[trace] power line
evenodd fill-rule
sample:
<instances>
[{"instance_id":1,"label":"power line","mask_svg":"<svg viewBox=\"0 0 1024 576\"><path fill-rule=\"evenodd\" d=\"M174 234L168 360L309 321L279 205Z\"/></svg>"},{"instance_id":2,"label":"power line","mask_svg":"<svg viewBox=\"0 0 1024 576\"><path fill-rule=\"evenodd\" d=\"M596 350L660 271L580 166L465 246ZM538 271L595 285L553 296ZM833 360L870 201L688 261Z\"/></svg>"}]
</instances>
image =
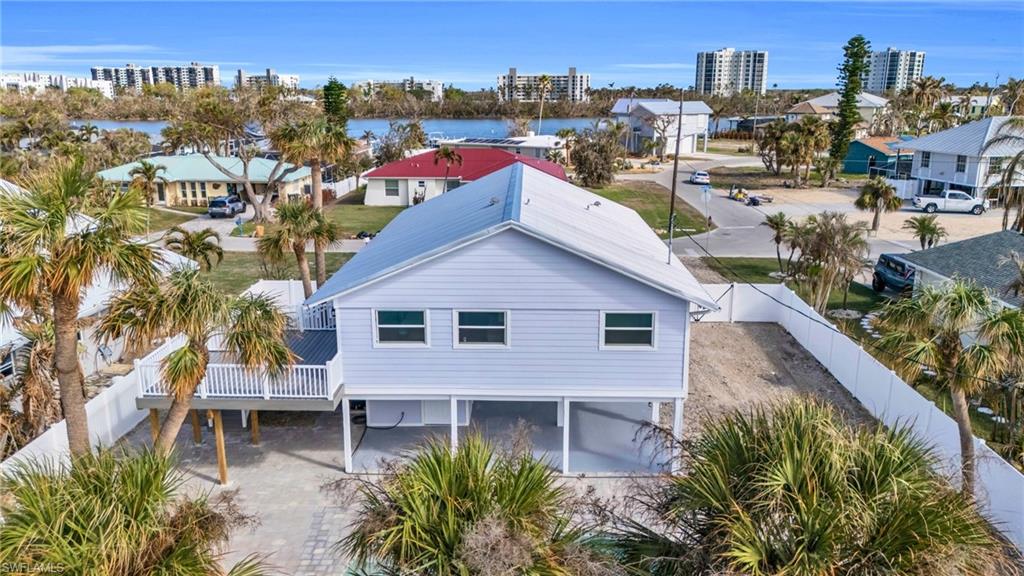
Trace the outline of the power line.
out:
<instances>
[{"instance_id":1,"label":"power line","mask_svg":"<svg viewBox=\"0 0 1024 576\"><path fill-rule=\"evenodd\" d=\"M849 338L863 348L866 345L896 359L911 363L927 369L937 374L939 370L934 366L910 357L901 355L873 342L862 340L852 335L842 332L831 324L814 317L794 307L762 289L742 276L701 245L689 232L682 230L688 239L692 242L720 266L741 281L739 283L749 286L759 293L787 309L794 312L828 329L833 332ZM988 384L998 386L1002 383L978 376L955 371L954 375L984 382Z\"/></svg>"}]
</instances>

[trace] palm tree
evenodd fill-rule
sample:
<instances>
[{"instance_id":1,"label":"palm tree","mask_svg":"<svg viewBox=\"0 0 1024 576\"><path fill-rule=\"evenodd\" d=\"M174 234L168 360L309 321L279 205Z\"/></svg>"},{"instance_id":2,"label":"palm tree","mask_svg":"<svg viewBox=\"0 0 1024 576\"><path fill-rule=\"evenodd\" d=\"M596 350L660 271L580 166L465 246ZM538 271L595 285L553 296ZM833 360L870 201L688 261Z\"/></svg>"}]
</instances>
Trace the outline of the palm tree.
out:
<instances>
[{"instance_id":1,"label":"palm tree","mask_svg":"<svg viewBox=\"0 0 1024 576\"><path fill-rule=\"evenodd\" d=\"M1019 185L1019 181L1024 178L1024 116L1010 117L998 130L995 136L984 145L983 154L994 148L1017 150L1011 157L1001 159L1004 163L999 172L999 181L991 187L996 189L1003 204L1002 230L1010 228L1009 212L1015 207L1017 212L1012 228L1018 231L1024 232L1024 189ZM996 158L989 157L990 167L992 162L996 162Z\"/></svg>"},{"instance_id":2,"label":"palm tree","mask_svg":"<svg viewBox=\"0 0 1024 576\"><path fill-rule=\"evenodd\" d=\"M438 165L442 160L445 164L445 172L442 193L447 192L448 188L448 178L450 169L453 164L461 166L463 162L463 158L457 149L451 148L447 146L442 146L435 151L433 158L434 165Z\"/></svg>"},{"instance_id":3,"label":"palm tree","mask_svg":"<svg viewBox=\"0 0 1024 576\"><path fill-rule=\"evenodd\" d=\"M111 300L108 314L100 321L98 332L102 340L108 341L122 338L140 349L159 339L181 334L186 338L185 344L165 357L161 364L161 376L172 396L172 402L155 442L155 449L162 454L169 454L173 448L179 431L191 407L191 398L204 377L209 360L208 341L214 333L222 333L225 350L239 364L250 370L263 369L272 377L282 372L292 361L292 355L284 341L284 332L287 319L269 296L248 294L235 298L226 297L196 269L183 266L173 269L165 282L132 286Z\"/></svg>"},{"instance_id":4,"label":"palm tree","mask_svg":"<svg viewBox=\"0 0 1024 576\"><path fill-rule=\"evenodd\" d=\"M528 454L499 454L485 439L474 433L461 440L454 454L444 439L432 438L392 475L367 480L358 486L361 497L350 534L337 545L360 569L371 567L389 574L416 574L424 576L454 576L466 574L518 574L559 575L578 574L572 570L571 557L593 557L581 543L583 529L571 526L570 493L558 483L552 469Z\"/></svg>"},{"instance_id":5,"label":"palm tree","mask_svg":"<svg viewBox=\"0 0 1024 576\"><path fill-rule=\"evenodd\" d=\"M956 492L935 469L939 459L907 428L889 429L880 424L853 430L832 407L808 400L794 400L773 408L731 413L711 423L701 435L686 446L688 474L664 477L649 491L633 516L617 518L610 537L612 549L630 574L677 576L696 574L819 575L834 574L876 574L911 575L987 573L1002 562L999 543L969 497Z\"/></svg>"},{"instance_id":6,"label":"palm tree","mask_svg":"<svg viewBox=\"0 0 1024 576\"><path fill-rule=\"evenodd\" d=\"M951 394L953 408L952 416L959 427L964 495L972 495L975 481L975 448L967 399L985 389L989 382L1002 378L1024 354L1024 313L1017 309L1001 309L984 289L964 280L955 280L947 285L922 287L909 298L890 300L878 314L877 323L884 335L878 342L880 348L889 352L895 366L906 381L915 382L926 367L934 372L937 386Z\"/></svg>"},{"instance_id":7,"label":"palm tree","mask_svg":"<svg viewBox=\"0 0 1024 576\"><path fill-rule=\"evenodd\" d=\"M880 219L883 212L898 211L902 206L902 200L896 193L896 189L884 179L878 176L874 176L861 187L859 195L854 202L855 207L863 211L873 211L873 217L871 227L871 232L877 232L880 225Z\"/></svg>"},{"instance_id":8,"label":"palm tree","mask_svg":"<svg viewBox=\"0 0 1024 576\"><path fill-rule=\"evenodd\" d=\"M1015 278L1003 288L1006 294L1011 294L1015 297L1019 297L1024 294L1024 257L1016 251L1011 251L1008 256L1000 257L999 266L1003 266L1008 265L1016 269L1017 274Z\"/></svg>"},{"instance_id":9,"label":"palm tree","mask_svg":"<svg viewBox=\"0 0 1024 576\"><path fill-rule=\"evenodd\" d=\"M78 319L82 293L101 275L129 284L148 283L155 279L159 257L151 246L133 241L133 236L143 230L144 206L139 190L130 189L120 194L109 194L83 166L81 158L72 160L52 160L40 171L24 182L24 191L0 190L0 222L4 222L6 251L0 254L0 301L25 309L32 309L40 302L50 302L54 330L54 362L71 455L79 457L90 453L90 439L85 408L84 385L78 350Z\"/></svg>"},{"instance_id":10,"label":"palm tree","mask_svg":"<svg viewBox=\"0 0 1024 576\"><path fill-rule=\"evenodd\" d=\"M566 164L568 166L570 157L572 143L577 134L576 128L562 128L557 131L556 136L563 141L563 154Z\"/></svg>"},{"instance_id":11,"label":"palm tree","mask_svg":"<svg viewBox=\"0 0 1024 576\"><path fill-rule=\"evenodd\" d=\"M806 289L809 293L809 300L815 310L822 315L826 313L830 296L842 284L845 291L848 287L851 272L862 267L869 250L865 236L867 228L862 222L849 222L844 213L824 212L817 215L811 215L801 224L794 226L787 241L794 249L799 251L799 257L789 268L790 276L807 282Z\"/></svg>"},{"instance_id":12,"label":"palm tree","mask_svg":"<svg viewBox=\"0 0 1024 576\"><path fill-rule=\"evenodd\" d=\"M938 244L940 240L946 237L947 233L944 227L938 223L936 215L922 215L908 218L903 224L902 228L913 232L915 238L919 240L920 244L922 250L933 247Z\"/></svg>"},{"instance_id":13,"label":"palm tree","mask_svg":"<svg viewBox=\"0 0 1024 576\"><path fill-rule=\"evenodd\" d=\"M537 87L539 92L539 97L540 101L539 108L539 115L537 133L542 134L541 128L543 119L543 112L545 100L552 87L552 80L550 76L546 74L542 74L538 79Z\"/></svg>"},{"instance_id":14,"label":"palm tree","mask_svg":"<svg viewBox=\"0 0 1024 576\"><path fill-rule=\"evenodd\" d=\"M83 142L91 142L100 135L100 130L94 125L90 123L85 123L78 128L79 136Z\"/></svg>"},{"instance_id":15,"label":"palm tree","mask_svg":"<svg viewBox=\"0 0 1024 576\"><path fill-rule=\"evenodd\" d=\"M831 137L828 124L816 116L806 116L800 120L799 129L802 141L802 147L801 159L805 166L805 173L804 180L809 181L812 164L819 153L829 148Z\"/></svg>"},{"instance_id":16,"label":"palm tree","mask_svg":"<svg viewBox=\"0 0 1024 576\"><path fill-rule=\"evenodd\" d=\"M192 260L198 262L201 270L208 271L213 267L212 257L216 257L218 265L222 260L224 252L220 245L221 237L219 233L208 227L198 231L190 232L178 226L174 226L165 233L163 238L165 247Z\"/></svg>"},{"instance_id":17,"label":"palm tree","mask_svg":"<svg viewBox=\"0 0 1024 576\"><path fill-rule=\"evenodd\" d=\"M931 112L930 119L939 130L944 130L952 127L957 124L959 119L954 109L954 104L951 102L939 102Z\"/></svg>"},{"instance_id":18,"label":"palm tree","mask_svg":"<svg viewBox=\"0 0 1024 576\"><path fill-rule=\"evenodd\" d=\"M347 134L345 126L334 123L322 115L313 119L299 123L287 124L274 133L273 141L286 160L296 165L309 163L312 176L312 206L318 212L323 212L322 173L322 165L335 163L344 160L347 153L355 144ZM317 284L322 285L326 282L326 259L323 247L318 245L314 249Z\"/></svg>"},{"instance_id":19,"label":"palm tree","mask_svg":"<svg viewBox=\"0 0 1024 576\"><path fill-rule=\"evenodd\" d=\"M132 178L131 185L137 188L143 193L147 207L151 207L153 203L153 197L157 192L160 185L166 185L167 179L159 174L165 170L164 165L154 164L146 160L140 160L138 165L132 168L129 173ZM149 214L147 210L146 217L146 233L149 234Z\"/></svg>"},{"instance_id":20,"label":"palm tree","mask_svg":"<svg viewBox=\"0 0 1024 576\"><path fill-rule=\"evenodd\" d=\"M761 225L767 226L773 232L773 241L776 245L777 258L780 273L785 273L782 262L781 255L781 246L785 238L786 231L792 226L792 223L786 214L780 211L774 214L766 216Z\"/></svg>"},{"instance_id":21,"label":"palm tree","mask_svg":"<svg viewBox=\"0 0 1024 576\"><path fill-rule=\"evenodd\" d=\"M281 202L276 207L277 228L274 232L259 239L257 245L258 253L272 261L282 261L286 252L290 251L294 254L303 284L305 296L308 298L313 292L308 260L306 254L306 244L312 242L323 249L338 240L338 227L320 212L316 211L309 203L301 201Z\"/></svg>"},{"instance_id":22,"label":"palm tree","mask_svg":"<svg viewBox=\"0 0 1024 576\"><path fill-rule=\"evenodd\" d=\"M181 491L185 478L172 460L149 451L136 454L102 451L98 456L80 459L71 469L54 459L20 464L4 479L7 498L0 505L5 527L0 542L0 559L8 566L59 567L59 572L105 576L140 576L154 574L173 574L183 576L255 576L268 573L255 556L247 557L228 571L222 568L223 549L231 532L250 519L231 508L231 499L186 495Z\"/></svg>"}]
</instances>

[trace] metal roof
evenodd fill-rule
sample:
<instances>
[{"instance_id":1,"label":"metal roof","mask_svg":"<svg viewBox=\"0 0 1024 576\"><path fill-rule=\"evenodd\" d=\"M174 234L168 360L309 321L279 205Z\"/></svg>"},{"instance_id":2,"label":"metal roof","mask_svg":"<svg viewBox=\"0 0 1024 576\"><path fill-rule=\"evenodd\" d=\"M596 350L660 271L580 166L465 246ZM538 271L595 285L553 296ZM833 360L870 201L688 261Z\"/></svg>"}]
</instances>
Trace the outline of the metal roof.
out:
<instances>
[{"instance_id":1,"label":"metal roof","mask_svg":"<svg viewBox=\"0 0 1024 576\"><path fill-rule=\"evenodd\" d=\"M974 157L1000 157L1011 156L1024 149L1024 144L1008 142L1001 143L984 150L985 144L999 135L1010 134L1024 138L1024 128L1015 128L1007 123L1011 116L998 116L985 118L956 127L917 138L900 145L902 149L962 155Z\"/></svg>"},{"instance_id":2,"label":"metal roof","mask_svg":"<svg viewBox=\"0 0 1024 576\"><path fill-rule=\"evenodd\" d=\"M611 114L626 114L637 108L642 108L651 114L659 116L666 115L679 115L680 102L669 99L634 99L620 98L612 108ZM689 115L712 114L712 109L702 101L683 101L683 115Z\"/></svg>"},{"instance_id":3,"label":"metal roof","mask_svg":"<svg viewBox=\"0 0 1024 576\"><path fill-rule=\"evenodd\" d=\"M146 159L149 163L165 167L159 174L171 182L182 181L231 182L233 181L214 166L202 154L170 155L155 156ZM278 161L264 158L252 158L249 163L249 177L255 183L266 183ZM133 180L130 171L140 165L137 161L101 171L97 175L104 180L119 182L127 182ZM242 170L242 161L236 157L212 156L217 163L234 173L240 174ZM301 167L283 178L284 183L308 178L311 174L309 167ZM290 168L293 164L283 163L281 170Z\"/></svg>"},{"instance_id":4,"label":"metal roof","mask_svg":"<svg viewBox=\"0 0 1024 576\"><path fill-rule=\"evenodd\" d=\"M868 93L864 92L857 95L857 108L880 108L885 106L889 102L885 98ZM840 97L839 92L833 92L805 101L813 105L820 106L831 109L838 108Z\"/></svg>"},{"instance_id":5,"label":"metal roof","mask_svg":"<svg viewBox=\"0 0 1024 576\"><path fill-rule=\"evenodd\" d=\"M437 149L418 154L386 164L365 174L365 178L423 178L438 179L446 176L452 180L473 181L518 162L530 165L565 180L565 170L561 165L544 159L528 157L497 148L475 147L457 148L453 149L458 152L462 162L447 166L445 162L436 160Z\"/></svg>"},{"instance_id":6,"label":"metal roof","mask_svg":"<svg viewBox=\"0 0 1024 576\"><path fill-rule=\"evenodd\" d=\"M719 309L712 297L675 256L666 264L667 246L635 211L521 163L517 163L402 212L373 240L340 269L306 301L306 305L315 305L474 241L511 228L542 240L672 295L710 309Z\"/></svg>"},{"instance_id":7,"label":"metal roof","mask_svg":"<svg viewBox=\"0 0 1024 576\"><path fill-rule=\"evenodd\" d=\"M997 298L1013 306L1019 307L1024 306L1024 295L1015 297L1005 291L1006 286L1017 276L1017 270L1010 264L1000 265L1001 259L1008 256L1012 250L1024 255L1024 234L1010 230L1006 230L947 244L920 251L898 255L902 259L947 278L959 278L971 280L986 288Z\"/></svg>"}]
</instances>

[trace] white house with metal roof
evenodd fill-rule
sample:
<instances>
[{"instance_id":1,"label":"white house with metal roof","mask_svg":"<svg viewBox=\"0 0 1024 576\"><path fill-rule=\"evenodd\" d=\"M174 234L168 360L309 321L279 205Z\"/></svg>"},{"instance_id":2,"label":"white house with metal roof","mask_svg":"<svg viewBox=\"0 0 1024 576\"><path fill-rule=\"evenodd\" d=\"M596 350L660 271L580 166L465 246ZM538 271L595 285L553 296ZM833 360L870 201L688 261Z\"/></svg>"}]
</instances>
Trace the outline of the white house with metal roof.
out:
<instances>
[{"instance_id":1,"label":"white house with metal roof","mask_svg":"<svg viewBox=\"0 0 1024 576\"><path fill-rule=\"evenodd\" d=\"M672 428L679 434L687 392L691 310L718 308L713 299L636 212L531 167L518 163L403 212L305 302L312 309L329 305L335 316L344 430L344 460L347 471L372 469L381 457L435 430L448 433L453 446L469 425L499 436L520 417L532 424L535 453L551 457L566 472L604 472L626 469L649 469L652 461L636 436L645 421L657 420L661 402L675 406ZM353 425L352 411L364 405L366 423Z\"/></svg>"},{"instance_id":2,"label":"white house with metal roof","mask_svg":"<svg viewBox=\"0 0 1024 576\"><path fill-rule=\"evenodd\" d=\"M206 206L211 198L243 193L243 185L223 172L202 154L196 154L152 156L145 161L163 168L159 173L163 180L158 183L153 203L170 206ZM294 168L292 164L283 163L279 166L276 160L256 157L249 160L248 175L258 196L265 193L268 182L280 179L279 194L290 197L308 193L312 180L309 167ZM106 181L126 184L134 180L131 171L141 163L132 162L98 172L98 176ZM211 156L218 165L235 174L242 174L242 159L235 157Z\"/></svg>"},{"instance_id":3,"label":"white house with metal roof","mask_svg":"<svg viewBox=\"0 0 1024 576\"><path fill-rule=\"evenodd\" d=\"M916 193L920 195L940 194L946 190L958 190L979 198L994 195L993 185L998 183L1008 158L1018 153L1024 148L1018 140L1014 142L1008 141L990 146L986 145L1001 135L1014 135L1024 137L1024 131L1008 124L1009 115L985 118L956 127L908 141L900 145L901 150L912 150L914 154L911 175L917 182ZM1014 179L1015 186L1024 186L1024 179Z\"/></svg>"},{"instance_id":4,"label":"white house with metal roof","mask_svg":"<svg viewBox=\"0 0 1024 576\"><path fill-rule=\"evenodd\" d=\"M613 106L611 114L616 121L628 124L630 128L627 149L632 153L644 153L645 142L658 142L663 139L658 129L663 131L665 151L668 155L674 152L676 145L676 135L679 128L680 102L669 99L645 98L620 98ZM706 152L709 126L709 121L712 111L708 105L702 101L683 101L682 106L682 118L681 135L679 148L681 153L697 153L697 137L703 135L703 151Z\"/></svg>"}]
</instances>

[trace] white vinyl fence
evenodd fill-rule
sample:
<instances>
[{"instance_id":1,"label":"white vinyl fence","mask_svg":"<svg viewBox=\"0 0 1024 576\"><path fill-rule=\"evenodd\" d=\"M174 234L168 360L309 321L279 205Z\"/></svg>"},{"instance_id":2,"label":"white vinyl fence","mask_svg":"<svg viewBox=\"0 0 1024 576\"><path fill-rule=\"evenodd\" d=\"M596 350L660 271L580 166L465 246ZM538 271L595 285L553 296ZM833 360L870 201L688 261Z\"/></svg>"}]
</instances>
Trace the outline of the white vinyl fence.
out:
<instances>
[{"instance_id":1,"label":"white vinyl fence","mask_svg":"<svg viewBox=\"0 0 1024 576\"><path fill-rule=\"evenodd\" d=\"M110 386L86 403L86 409L93 446L110 446L140 423L146 417L146 412L136 408L135 402L138 390L136 371L126 375L113 378ZM69 453L65 421L62 420L0 464L0 472L8 472L16 463L29 459L37 458L48 459L66 459Z\"/></svg>"},{"instance_id":2,"label":"white vinyl fence","mask_svg":"<svg viewBox=\"0 0 1024 576\"><path fill-rule=\"evenodd\" d=\"M833 324L819 315L790 289L780 284L757 285L721 284L704 286L718 301L722 310L704 315L701 322L777 322L806 349L876 418L888 426L907 426L933 447L946 466L945 473L952 474L959 469L960 455L958 430L955 421L916 391L847 336L819 323ZM978 461L976 496L981 508L997 528L1019 548L1024 549L1024 476L980 440L976 438Z\"/></svg>"}]
</instances>

